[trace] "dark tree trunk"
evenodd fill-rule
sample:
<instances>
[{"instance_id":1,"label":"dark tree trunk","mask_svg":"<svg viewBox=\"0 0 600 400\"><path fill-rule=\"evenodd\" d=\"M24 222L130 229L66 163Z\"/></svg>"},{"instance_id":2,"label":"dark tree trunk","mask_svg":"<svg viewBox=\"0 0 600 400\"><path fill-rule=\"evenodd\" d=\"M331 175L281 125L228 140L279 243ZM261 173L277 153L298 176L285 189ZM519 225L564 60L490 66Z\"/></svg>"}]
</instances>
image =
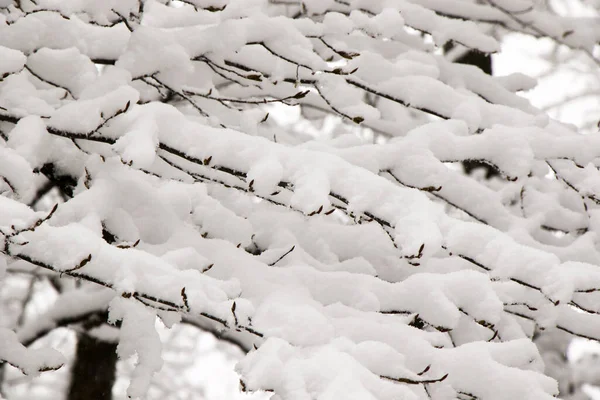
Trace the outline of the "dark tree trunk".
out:
<instances>
[{"instance_id":1,"label":"dark tree trunk","mask_svg":"<svg viewBox=\"0 0 600 400\"><path fill-rule=\"evenodd\" d=\"M5 394L3 390L3 386L5 375L5 363L0 363L0 398L6 397L5 396Z\"/></svg>"},{"instance_id":2,"label":"dark tree trunk","mask_svg":"<svg viewBox=\"0 0 600 400\"><path fill-rule=\"evenodd\" d=\"M111 342L106 342L95 338L85 333L79 333L74 364L71 370L71 380L67 400L112 400L112 389L115 381L117 356L116 351L117 343Z\"/></svg>"},{"instance_id":3,"label":"dark tree trunk","mask_svg":"<svg viewBox=\"0 0 600 400\"><path fill-rule=\"evenodd\" d=\"M488 75L492 75L492 60L491 55L471 50L462 55L461 57L457 58L455 62L465 64L476 66Z\"/></svg>"},{"instance_id":4,"label":"dark tree trunk","mask_svg":"<svg viewBox=\"0 0 600 400\"><path fill-rule=\"evenodd\" d=\"M486 74L491 75L493 74L492 65L492 60L491 55L471 50L455 60L456 63L466 64L475 66L482 70ZM489 179L500 174L494 167L477 160L467 160L462 162L465 172L469 174L476 169L483 169L485 172L485 178ZM448 43L443 47L446 52L450 51L455 46L451 43Z\"/></svg>"}]
</instances>

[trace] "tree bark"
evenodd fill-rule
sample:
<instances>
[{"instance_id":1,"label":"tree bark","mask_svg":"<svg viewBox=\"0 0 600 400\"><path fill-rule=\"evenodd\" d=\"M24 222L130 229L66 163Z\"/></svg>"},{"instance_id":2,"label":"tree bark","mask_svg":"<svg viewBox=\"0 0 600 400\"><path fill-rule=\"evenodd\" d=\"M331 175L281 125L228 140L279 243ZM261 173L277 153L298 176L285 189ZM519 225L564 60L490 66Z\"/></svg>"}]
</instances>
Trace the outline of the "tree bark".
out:
<instances>
[{"instance_id":1,"label":"tree bark","mask_svg":"<svg viewBox=\"0 0 600 400\"><path fill-rule=\"evenodd\" d=\"M5 375L5 363L0 363L0 398L4 398L5 394L3 388L4 381Z\"/></svg>"},{"instance_id":2,"label":"tree bark","mask_svg":"<svg viewBox=\"0 0 600 400\"><path fill-rule=\"evenodd\" d=\"M71 380L68 393L67 400L112 400L112 390L116 376L116 369L117 355L116 353L117 343L103 341L96 338L85 333L79 333L74 364L71 370Z\"/></svg>"},{"instance_id":3,"label":"tree bark","mask_svg":"<svg viewBox=\"0 0 600 400\"><path fill-rule=\"evenodd\" d=\"M489 75L493 75L492 60L491 55L472 50L470 50L456 59L454 62L464 64L472 65L477 67L485 73ZM485 178L488 179L499 175L499 172L494 167L482 162L478 160L466 160L461 162L467 175L476 169L483 169L485 172ZM448 52L455 46L449 42L444 47L444 52Z\"/></svg>"}]
</instances>

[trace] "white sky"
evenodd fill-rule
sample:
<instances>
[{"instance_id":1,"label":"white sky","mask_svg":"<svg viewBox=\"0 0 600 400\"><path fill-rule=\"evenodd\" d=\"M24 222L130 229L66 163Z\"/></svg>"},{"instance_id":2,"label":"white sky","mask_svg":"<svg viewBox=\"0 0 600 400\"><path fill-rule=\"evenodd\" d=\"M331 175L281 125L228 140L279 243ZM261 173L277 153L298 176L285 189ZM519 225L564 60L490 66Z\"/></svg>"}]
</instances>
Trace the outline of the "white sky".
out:
<instances>
[{"instance_id":1,"label":"white sky","mask_svg":"<svg viewBox=\"0 0 600 400\"><path fill-rule=\"evenodd\" d=\"M519 34L511 34L502 39L502 51L493 57L494 65L494 75L504 76L512 73L519 72L538 79L538 84L534 89L522 94L529 99L533 105L548 112L550 116L560 121L582 127L593 125L593 128L585 133L597 131L596 123L600 120L600 67L592 62L581 52L575 54L563 47L556 49L553 42L549 39L536 39L530 36ZM550 107L559 103L565 98L577 98L561 107ZM551 62L547 57L554 57L560 64L560 70L552 70L555 61Z\"/></svg>"}]
</instances>

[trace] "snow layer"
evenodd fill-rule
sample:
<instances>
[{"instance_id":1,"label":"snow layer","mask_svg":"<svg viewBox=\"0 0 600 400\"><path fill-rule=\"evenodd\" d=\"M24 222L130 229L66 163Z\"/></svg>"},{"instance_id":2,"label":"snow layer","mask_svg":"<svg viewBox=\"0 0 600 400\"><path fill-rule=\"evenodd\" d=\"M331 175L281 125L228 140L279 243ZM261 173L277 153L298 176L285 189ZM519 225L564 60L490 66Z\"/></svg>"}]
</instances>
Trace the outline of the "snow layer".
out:
<instances>
[{"instance_id":1,"label":"snow layer","mask_svg":"<svg viewBox=\"0 0 600 400\"><path fill-rule=\"evenodd\" d=\"M161 2L113 1L41 1L31 13L11 7L0 18L0 235L6 244L0 259L0 276L8 261L88 282L82 288L66 291L44 315L15 332L0 329L0 357L28 373L61 366L62 358L51 350L28 350L21 346L66 319L109 307L111 322L121 321L118 352L121 358L138 357L128 395L142 399L162 365L161 342L154 325L158 315L169 327L184 317L219 331L251 350L237 367L246 390L270 390L283 399L412 399L474 397L485 399L549 399L558 393L555 381L542 374L544 364L530 338L535 329L555 328L598 341L598 249L598 137L578 135L550 120L514 93L534 85L525 76L490 77L473 67L451 63L433 50L451 41L489 54L499 50L498 42L471 20L497 21L512 29L523 30L499 8L522 11L527 2L497 1L498 8L463 0L310 1L282 6L260 1L192 1L175 8ZM534 10L523 13L529 23L572 47L587 49L600 38L597 25L564 20ZM49 212L30 209L39 173L60 181L70 198ZM463 173L459 162L480 160L499 172L493 180ZM299 111L301 123L282 123L270 114L273 103ZM308 119L320 121L331 140L303 142L315 128ZM299 12L297 19L280 14L286 8ZM375 144L355 137L376 136Z\"/></svg>"}]
</instances>

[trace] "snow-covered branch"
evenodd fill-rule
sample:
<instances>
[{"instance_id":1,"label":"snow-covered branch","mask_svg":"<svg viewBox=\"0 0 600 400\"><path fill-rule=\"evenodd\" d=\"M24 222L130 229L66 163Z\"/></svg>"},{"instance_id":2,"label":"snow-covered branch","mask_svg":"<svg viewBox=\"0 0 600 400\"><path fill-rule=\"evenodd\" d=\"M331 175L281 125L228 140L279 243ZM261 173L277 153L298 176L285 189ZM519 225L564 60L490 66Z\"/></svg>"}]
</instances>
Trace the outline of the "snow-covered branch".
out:
<instances>
[{"instance_id":1,"label":"snow-covered branch","mask_svg":"<svg viewBox=\"0 0 600 400\"><path fill-rule=\"evenodd\" d=\"M543 358L531 338L542 330L555 330L600 342L600 254L597 243L600 196L600 140L552 120L517 94L535 84L525 76L492 77L475 67L452 62L440 52L449 41L486 54L500 51L500 42L487 28L492 25L550 38L593 55L600 31L587 20L566 20L522 1L362 1L125 1L108 3L36 0L11 3L0 10L0 260L10 271L40 271L66 284L53 306L0 340L0 358L29 373L61 365L54 352L32 354L15 341L27 345L59 326L91 327L91 320L117 326L120 357L138 356L129 396L143 398L162 362L156 318L168 326L184 321L233 342L247 353L237 367L244 391L273 391L282 398L552 399L558 394L556 382L544 374ZM489 180L464 172L462 163L475 161L489 167L497 175Z\"/></svg>"}]
</instances>

